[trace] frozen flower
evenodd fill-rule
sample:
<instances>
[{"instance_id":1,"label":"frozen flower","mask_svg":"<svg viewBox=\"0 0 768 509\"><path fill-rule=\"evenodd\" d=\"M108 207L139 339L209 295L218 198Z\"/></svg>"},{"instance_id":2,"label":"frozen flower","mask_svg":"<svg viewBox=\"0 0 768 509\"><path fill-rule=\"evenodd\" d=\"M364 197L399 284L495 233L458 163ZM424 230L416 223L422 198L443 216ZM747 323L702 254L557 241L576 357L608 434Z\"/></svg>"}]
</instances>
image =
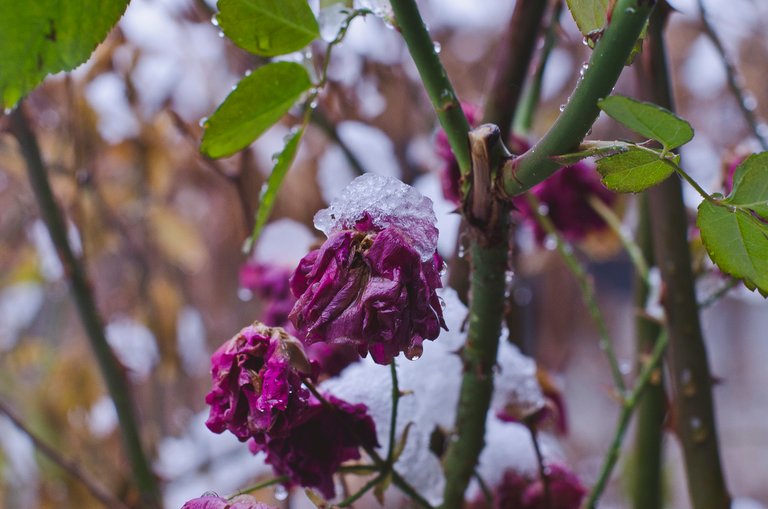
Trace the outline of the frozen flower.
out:
<instances>
[{"instance_id":1,"label":"frozen flower","mask_svg":"<svg viewBox=\"0 0 768 509\"><path fill-rule=\"evenodd\" d=\"M210 417L205 423L212 432L220 433L227 429L242 441L247 441L255 433L268 432L277 436L287 433L287 428L299 412L308 404L308 390L301 388L301 374L309 374L309 365L304 355L302 345L279 328L271 328L257 322L245 328L219 348L212 356L212 368L213 388L204 400L210 407Z\"/></svg>"},{"instance_id":2,"label":"frozen flower","mask_svg":"<svg viewBox=\"0 0 768 509\"><path fill-rule=\"evenodd\" d=\"M290 291L289 280L292 270L287 267L264 263L249 261L242 266L239 274L240 286L251 291L263 301L264 307L261 321L270 326L287 327L291 333L291 326L288 316L295 303L296 299Z\"/></svg>"},{"instance_id":3,"label":"frozen flower","mask_svg":"<svg viewBox=\"0 0 768 509\"><path fill-rule=\"evenodd\" d=\"M514 470L506 470L499 485L493 490L494 509L578 509L586 491L576 476L564 466L557 464L548 465L547 481L549 485L549 494L548 498L543 481L537 477L531 477ZM481 496L469 504L470 509L478 509L486 506L484 498Z\"/></svg>"},{"instance_id":4,"label":"frozen flower","mask_svg":"<svg viewBox=\"0 0 768 509\"><path fill-rule=\"evenodd\" d=\"M370 353L376 363L387 364L402 351L409 359L421 355L423 339L436 339L444 324L440 302L435 290L441 286L440 273L442 261L436 252L430 260L422 261L419 254L394 226L377 231L369 219L362 219L357 228L332 234L322 247L309 253L300 263L291 279L291 287L298 300L290 316L303 340L309 344L320 341L355 344L362 357Z\"/></svg>"},{"instance_id":5,"label":"frozen flower","mask_svg":"<svg viewBox=\"0 0 768 509\"><path fill-rule=\"evenodd\" d=\"M253 497L247 496L240 496L230 501L215 494L204 494L203 496L189 501L184 504L181 509L275 509L270 506L256 501Z\"/></svg>"},{"instance_id":6,"label":"frozen flower","mask_svg":"<svg viewBox=\"0 0 768 509\"><path fill-rule=\"evenodd\" d=\"M461 200L460 183L460 168L451 148L446 134L444 130L440 129L437 134L435 141L437 154L442 159L444 164L440 171L440 176L444 197L449 201L459 204ZM470 126L475 128L481 117L478 107L462 101L461 106Z\"/></svg>"},{"instance_id":7,"label":"frozen flower","mask_svg":"<svg viewBox=\"0 0 768 509\"><path fill-rule=\"evenodd\" d=\"M436 338L444 324L441 305L435 289L441 288L440 273L443 263L436 251L437 237L436 220L431 201L397 179L367 174L354 180L330 206L315 215L315 225L329 237L324 244L304 257L291 278L291 289L298 300L289 316L304 343L324 342L354 345L362 356L370 353L375 362L385 365L402 351L409 359L421 355L423 340Z\"/></svg>"},{"instance_id":8,"label":"frozen flower","mask_svg":"<svg viewBox=\"0 0 768 509\"><path fill-rule=\"evenodd\" d=\"M599 176L591 163L582 161L570 166L563 168L547 179L536 186L530 191L539 201L557 230L569 241L580 241L590 233L605 228L607 224L589 203L588 199L592 196L611 206L617 196L601 184ZM520 197L513 200L525 220L532 224L537 242L542 244L547 234L535 218L536 211L533 211L524 197Z\"/></svg>"},{"instance_id":9,"label":"frozen flower","mask_svg":"<svg viewBox=\"0 0 768 509\"><path fill-rule=\"evenodd\" d=\"M360 447L367 448L378 447L375 425L365 404L351 404L327 394L323 403L313 398L310 403L295 419L286 435L279 437L268 434L257 434L248 445L254 454L261 452L266 453L266 462L272 465L276 474L286 476L293 482L302 486L315 488L327 499L332 499L335 495L333 477L343 462L361 458Z\"/></svg>"}]
</instances>

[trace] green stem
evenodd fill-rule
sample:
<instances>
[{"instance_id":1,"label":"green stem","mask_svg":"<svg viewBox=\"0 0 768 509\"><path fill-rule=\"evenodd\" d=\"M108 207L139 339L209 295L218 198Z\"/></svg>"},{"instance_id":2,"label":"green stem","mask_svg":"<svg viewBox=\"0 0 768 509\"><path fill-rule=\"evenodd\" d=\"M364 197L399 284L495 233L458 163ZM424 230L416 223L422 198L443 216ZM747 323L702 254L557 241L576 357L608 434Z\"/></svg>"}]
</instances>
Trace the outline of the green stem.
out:
<instances>
[{"instance_id":1,"label":"green stem","mask_svg":"<svg viewBox=\"0 0 768 509\"><path fill-rule=\"evenodd\" d=\"M546 462L543 455L538 437L538 433L534 424L530 423L526 423L528 429L530 434L537 462L539 472L539 476L544 489L544 508L551 509L552 505L551 487L549 475L547 473L547 469Z\"/></svg>"},{"instance_id":2,"label":"green stem","mask_svg":"<svg viewBox=\"0 0 768 509\"><path fill-rule=\"evenodd\" d=\"M465 195L469 188L468 176L470 172L470 153L467 137L470 127L451 84L435 50L434 45L425 26L415 0L390 0L397 26L402 35L417 68L427 93L437 114L438 119L447 136L449 143L459 165L463 179L462 190Z\"/></svg>"},{"instance_id":3,"label":"green stem","mask_svg":"<svg viewBox=\"0 0 768 509\"><path fill-rule=\"evenodd\" d=\"M622 442L627 430L632 415L644 391L658 368L667 345L668 339L666 332L662 332L656 341L650 358L643 368L637 380L633 389L623 402L613 439L596 482L583 505L583 509L595 509L598 501L604 490L619 457Z\"/></svg>"},{"instance_id":4,"label":"green stem","mask_svg":"<svg viewBox=\"0 0 768 509\"><path fill-rule=\"evenodd\" d=\"M129 384L125 377L124 369L113 353L106 339L102 319L98 312L93 292L82 261L76 257L70 244L65 221L53 194L35 135L28 123L23 104L19 104L10 117L10 131L17 139L26 162L29 179L51 238L68 280L81 321L116 409L124 445L131 464L135 481L145 507L158 508L162 505L160 492L153 472L142 445Z\"/></svg>"},{"instance_id":5,"label":"green stem","mask_svg":"<svg viewBox=\"0 0 768 509\"><path fill-rule=\"evenodd\" d=\"M662 507L662 483L661 472L664 431L663 427L667 409L662 369L658 369L656 375L649 380L648 387L638 403L634 450L634 476L631 482L631 491L634 509L645 509L653 507ZM637 370L641 370L647 358L651 355L662 327L642 316L638 316L635 320ZM653 262L653 248L651 236L647 193L639 196L639 221L637 231L637 241L643 261ZM634 301L636 310L645 309L649 293L648 279L637 271L635 276Z\"/></svg>"},{"instance_id":6,"label":"green stem","mask_svg":"<svg viewBox=\"0 0 768 509\"><path fill-rule=\"evenodd\" d=\"M400 396L401 396L399 388L396 363L395 359L392 359L390 366L391 379L392 383L391 400L392 407L391 412L389 439L389 448L386 461L388 465L392 466L394 461L394 453L396 445L396 430L398 407Z\"/></svg>"},{"instance_id":7,"label":"green stem","mask_svg":"<svg viewBox=\"0 0 768 509\"><path fill-rule=\"evenodd\" d=\"M706 298L698 305L701 310L708 308L717 302L723 297L731 290L741 284L740 280L732 278L720 288L714 292Z\"/></svg>"},{"instance_id":8,"label":"green stem","mask_svg":"<svg viewBox=\"0 0 768 509\"><path fill-rule=\"evenodd\" d=\"M228 500L231 500L238 496L245 494L251 493L258 490L271 486L290 482L290 478L287 476L283 476L274 478L263 481L237 491L233 494L227 497Z\"/></svg>"},{"instance_id":9,"label":"green stem","mask_svg":"<svg viewBox=\"0 0 768 509\"><path fill-rule=\"evenodd\" d=\"M648 270L647 256L644 255L644 251L639 244L639 242L635 242L630 235L628 235L615 211L601 200L595 196L589 196L588 202L592 208L606 223L620 239L633 265L637 275L640 279L639 283L646 287L649 285L648 277L649 269Z\"/></svg>"},{"instance_id":10,"label":"green stem","mask_svg":"<svg viewBox=\"0 0 768 509\"><path fill-rule=\"evenodd\" d=\"M485 481L476 469L475 469L474 476L482 492L488 509L494 509L494 497L492 492Z\"/></svg>"},{"instance_id":11,"label":"green stem","mask_svg":"<svg viewBox=\"0 0 768 509\"><path fill-rule=\"evenodd\" d=\"M701 22L703 26L704 32L716 48L726 72L727 83L736 100L744 119L753 135L757 140L764 151L768 151L768 140L762 133L760 127L760 123L755 112L755 107L748 104L747 94L739 82L736 68L728 56L722 43L714 28L709 21L707 12L705 8L703 0L698 0L698 4Z\"/></svg>"},{"instance_id":12,"label":"green stem","mask_svg":"<svg viewBox=\"0 0 768 509\"><path fill-rule=\"evenodd\" d=\"M605 353L608 359L615 386L622 395L626 389L624 381L605 320L597 302L594 286L590 277L573 253L573 248L559 233L549 217L539 212L541 204L533 194L527 193L526 198L532 210L536 211L536 220L545 232L556 240L556 249L565 262L567 267L576 278L585 304L591 316L597 327L600 338L600 347Z\"/></svg>"},{"instance_id":13,"label":"green stem","mask_svg":"<svg viewBox=\"0 0 768 509\"><path fill-rule=\"evenodd\" d=\"M485 423L493 389L493 379L504 307L505 280L504 275L507 265L507 240L506 209L503 203L493 197L491 191L494 172L499 165L503 149L498 128L485 125L470 132L473 177L472 190L465 208L470 237L471 275L471 288L468 337L461 353L464 368L456 420L456 436L447 449L444 464L446 480L443 509L462 509L464 502L464 494L484 445Z\"/></svg>"},{"instance_id":14,"label":"green stem","mask_svg":"<svg viewBox=\"0 0 768 509\"><path fill-rule=\"evenodd\" d=\"M613 9L611 20L595 47L582 79L576 87L565 108L549 131L528 151L505 166L503 174L503 191L510 196L518 195L547 178L560 167L550 157L573 151L586 135L599 114L598 100L609 95L624 67L650 14L655 2L644 0L617 0Z\"/></svg>"},{"instance_id":15,"label":"green stem","mask_svg":"<svg viewBox=\"0 0 768 509\"><path fill-rule=\"evenodd\" d=\"M665 308L670 337L669 367L676 421L676 432L681 442L691 500L693 509L726 509L730 507L730 498L722 470L712 394L712 382L695 293L689 246L687 241L688 219L679 178L669 178L660 185L649 190L649 198L654 252L666 289ZM667 12L660 9L650 25L647 48L643 56L643 70L648 79L647 98L674 112L663 37L663 30Z\"/></svg>"},{"instance_id":16,"label":"green stem","mask_svg":"<svg viewBox=\"0 0 768 509\"><path fill-rule=\"evenodd\" d=\"M50 445L29 429L21 419L4 402L0 401L0 413L4 414L16 427L30 439L36 450L47 458L82 484L92 496L100 502L108 509L130 509L123 501L118 499L110 493L88 475L84 471L77 462L68 459L64 457Z\"/></svg>"},{"instance_id":17,"label":"green stem","mask_svg":"<svg viewBox=\"0 0 768 509\"><path fill-rule=\"evenodd\" d=\"M538 63L535 69L533 77L525 91L521 102L516 112L514 119L514 131L521 134L527 134L531 129L533 125L533 117L540 100L542 86L545 69L552 51L556 45L558 40L558 33L560 25L559 19L563 8L563 0L558 0L555 5L547 29L544 41L544 45L540 53Z\"/></svg>"},{"instance_id":18,"label":"green stem","mask_svg":"<svg viewBox=\"0 0 768 509\"><path fill-rule=\"evenodd\" d=\"M515 5L498 58L497 71L489 88L490 92L484 110L483 122L499 126L502 140L507 140L511 124L514 119L535 47L538 35L547 5L547 1L537 0L518 0Z\"/></svg>"},{"instance_id":19,"label":"green stem","mask_svg":"<svg viewBox=\"0 0 768 509\"><path fill-rule=\"evenodd\" d=\"M347 507L351 505L360 498L371 489L375 487L386 476L383 473L378 475L369 481L359 490L355 493L351 495L344 500L338 504L338 507Z\"/></svg>"}]
</instances>

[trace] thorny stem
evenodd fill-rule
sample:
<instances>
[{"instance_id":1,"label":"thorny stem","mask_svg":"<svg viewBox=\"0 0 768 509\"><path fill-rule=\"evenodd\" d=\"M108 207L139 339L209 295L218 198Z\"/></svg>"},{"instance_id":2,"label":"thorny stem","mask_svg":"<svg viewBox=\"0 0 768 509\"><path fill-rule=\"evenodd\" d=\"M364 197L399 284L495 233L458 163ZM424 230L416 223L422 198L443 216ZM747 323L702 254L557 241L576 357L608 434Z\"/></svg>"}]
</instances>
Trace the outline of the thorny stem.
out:
<instances>
[{"instance_id":1,"label":"thorny stem","mask_svg":"<svg viewBox=\"0 0 768 509\"><path fill-rule=\"evenodd\" d=\"M576 278L585 304L591 316L597 327L600 338L600 348L604 351L609 362L614 383L619 393L623 394L626 389L623 377L604 318L597 302L593 282L581 264L576 258L570 245L559 233L549 217L539 212L541 203L532 193L526 193L526 198L532 210L536 211L536 220L545 232L555 239L557 250L565 262L568 268Z\"/></svg>"},{"instance_id":2,"label":"thorny stem","mask_svg":"<svg viewBox=\"0 0 768 509\"><path fill-rule=\"evenodd\" d=\"M342 42L346 34L351 23L356 17L369 15L373 15L375 13L369 9L360 9L352 10L342 22L335 38L330 42L329 42L326 50L325 59L322 67L320 80L315 86L316 92L312 97L316 97L319 92L326 84L328 80L327 74L333 48L337 45Z\"/></svg>"},{"instance_id":3,"label":"thorny stem","mask_svg":"<svg viewBox=\"0 0 768 509\"><path fill-rule=\"evenodd\" d=\"M730 507L730 499L721 464L712 393L712 381L702 333L691 265L690 250L687 240L688 220L679 179L671 178L648 191L654 252L666 289L664 302L670 338L669 367L676 421L676 432L681 442L693 509L725 509ZM646 50L643 55L642 66L646 76L647 99L674 112L663 37L663 31L667 13L667 9L659 9L650 24Z\"/></svg>"},{"instance_id":4,"label":"thorny stem","mask_svg":"<svg viewBox=\"0 0 768 509\"><path fill-rule=\"evenodd\" d=\"M287 476L282 476L270 479L255 484L237 491L231 495L229 495L226 499L231 500L238 496L249 493L271 486L279 484L284 484L290 482L290 478Z\"/></svg>"},{"instance_id":5,"label":"thorny stem","mask_svg":"<svg viewBox=\"0 0 768 509\"><path fill-rule=\"evenodd\" d=\"M623 401L614 436L597 480L582 507L586 509L595 509L598 501L604 490L619 456L621 445L632 415L643 393L659 366L664 354L668 340L668 336L665 330L657 339L650 357L638 377L634 387L630 393Z\"/></svg>"},{"instance_id":6,"label":"thorny stem","mask_svg":"<svg viewBox=\"0 0 768 509\"><path fill-rule=\"evenodd\" d=\"M610 94L656 2L645 0L617 0L613 8L610 22L595 47L582 79L575 88L566 107L544 137L524 154L505 165L503 175L503 191L510 196L518 195L547 178L559 168L558 164L549 158L556 155L567 153L576 148L586 135L599 114L598 100Z\"/></svg>"},{"instance_id":7,"label":"thorny stem","mask_svg":"<svg viewBox=\"0 0 768 509\"><path fill-rule=\"evenodd\" d=\"M156 508L161 507L161 497L157 482L143 448L128 381L125 377L124 369L113 353L106 339L103 324L83 262L74 253L69 240L66 224L49 184L47 173L34 132L30 127L21 102L10 116L10 131L17 139L27 166L28 175L45 223L68 280L83 326L116 409L124 445L132 467L134 479L145 507Z\"/></svg>"},{"instance_id":8,"label":"thorny stem","mask_svg":"<svg viewBox=\"0 0 768 509\"><path fill-rule=\"evenodd\" d=\"M402 35L417 68L427 93L437 114L438 119L447 136L449 143L458 163L462 177L462 191L465 195L469 188L469 177L471 165L469 146L466 138L470 127L451 84L435 50L434 45L425 26L415 0L391 0L392 8L398 28Z\"/></svg>"},{"instance_id":9,"label":"thorny stem","mask_svg":"<svg viewBox=\"0 0 768 509\"><path fill-rule=\"evenodd\" d=\"M24 423L4 402L0 401L0 413L4 414L10 421L30 439L38 451L82 484L94 498L100 502L108 509L128 509L128 506L123 502L115 497L89 477L76 462L66 458L44 441L27 427Z\"/></svg>"},{"instance_id":10,"label":"thorny stem","mask_svg":"<svg viewBox=\"0 0 768 509\"><path fill-rule=\"evenodd\" d=\"M504 151L498 128L485 124L471 132L473 184L469 200L465 205L465 213L470 232L471 282L468 336L461 353L463 373L456 419L456 437L449 445L444 462L446 481L444 495L443 509L462 509L464 502L464 494L484 445L485 423L493 389L493 379L504 307L505 280L503 276L507 265L507 213L505 205L493 196L491 187L495 173L503 159Z\"/></svg>"},{"instance_id":11,"label":"thorny stem","mask_svg":"<svg viewBox=\"0 0 768 509\"><path fill-rule=\"evenodd\" d=\"M754 98L748 99L748 94L741 85L737 70L726 52L721 40L709 20L707 12L703 0L698 0L698 6L701 20L704 32L716 48L726 72L727 83L731 91L734 95L744 119L763 150L768 152L768 140L761 130L760 126L761 124L755 113L755 106L747 103Z\"/></svg>"}]
</instances>

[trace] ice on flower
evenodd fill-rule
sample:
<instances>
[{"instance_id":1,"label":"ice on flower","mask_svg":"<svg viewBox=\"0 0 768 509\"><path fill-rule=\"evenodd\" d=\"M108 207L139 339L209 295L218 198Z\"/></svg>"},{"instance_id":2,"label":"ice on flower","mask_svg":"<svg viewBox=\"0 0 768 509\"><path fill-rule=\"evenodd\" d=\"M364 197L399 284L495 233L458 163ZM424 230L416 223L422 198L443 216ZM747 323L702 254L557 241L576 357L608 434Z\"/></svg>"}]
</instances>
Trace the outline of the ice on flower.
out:
<instances>
[{"instance_id":1,"label":"ice on flower","mask_svg":"<svg viewBox=\"0 0 768 509\"><path fill-rule=\"evenodd\" d=\"M399 231L419 254L422 261L427 261L434 255L437 244L438 233L432 201L422 195L415 189L395 178L372 174L366 174L357 178L349 184L339 197L333 200L328 208L319 211L314 218L315 227L330 237L335 232L353 229L358 221L368 215L374 227L381 229L392 227Z\"/></svg>"}]
</instances>

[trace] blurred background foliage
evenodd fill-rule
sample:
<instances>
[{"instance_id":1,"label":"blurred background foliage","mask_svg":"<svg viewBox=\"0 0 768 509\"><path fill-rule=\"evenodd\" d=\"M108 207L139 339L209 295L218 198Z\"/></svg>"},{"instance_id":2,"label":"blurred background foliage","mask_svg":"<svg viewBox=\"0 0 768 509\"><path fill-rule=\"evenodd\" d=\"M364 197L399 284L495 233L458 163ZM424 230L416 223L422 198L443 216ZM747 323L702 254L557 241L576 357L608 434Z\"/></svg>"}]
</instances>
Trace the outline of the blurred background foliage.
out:
<instances>
[{"instance_id":1,"label":"blurred background foliage","mask_svg":"<svg viewBox=\"0 0 768 509\"><path fill-rule=\"evenodd\" d=\"M211 113L241 75L263 62L230 44L210 21L216 6L204 0L134 0L123 19L89 61L71 74L55 76L30 95L25 104L36 129L56 195L70 222L70 235L83 254L110 340L134 383L145 440L165 481L168 508L210 489L229 492L266 473L262 466L228 438L213 436L202 426L210 353L231 334L260 315L260 303L238 287L238 270L245 260L240 246L251 229L261 187L293 119L273 128L250 148L228 159L213 161L199 156L200 119ZM72 303L63 273L35 203L15 140L3 133L0 146L0 397L42 438L117 495L125 496L130 476L115 429L116 421ZM441 254L450 259L455 249L458 218L439 194L434 115L399 35L374 17L356 21L331 62L330 78L298 156L280 192L272 219L290 219L311 229L312 216L362 170L390 174L416 186L435 200L441 220ZM531 249L522 259L523 286L513 295L526 308L526 344L542 365L557 375L568 405L571 431L563 447L587 482L596 474L617 409L608 391L608 371L593 369L599 354L595 332L582 306L576 284L553 251L535 252ZM768 503L766 422L768 397L765 392L766 314L756 296L737 289L703 317L715 374L724 381L716 390L725 461L733 491ZM753 147L742 143L749 133L727 88L721 61L703 32L694 1L679 1L668 34L679 113L696 128L696 140L683 150L683 164L708 190L720 190L723 161ZM482 105L514 2L422 1L423 12L460 99ZM10 509L98 507L87 490L42 456L8 420L0 416L0 506ZM760 1L707 1L713 20L742 76L760 116L768 115L764 70L768 57L768 7ZM632 359L630 266L614 233L601 233L580 243L579 255L589 262L622 359ZM545 132L567 97L589 52L567 12L545 76L543 97L532 135ZM266 256L278 264L298 260L309 236L274 235ZM676 448L669 440L670 507L687 506ZM324 42L316 42L312 53L289 56L298 61L322 62ZM624 487L616 482L605 500L605 507L620 506ZM632 96L635 77L630 69L618 84L622 92ZM635 210L630 197L617 207L630 225ZM722 282L712 273L701 280L703 296ZM591 137L598 139L616 138L598 122Z\"/></svg>"}]
</instances>

